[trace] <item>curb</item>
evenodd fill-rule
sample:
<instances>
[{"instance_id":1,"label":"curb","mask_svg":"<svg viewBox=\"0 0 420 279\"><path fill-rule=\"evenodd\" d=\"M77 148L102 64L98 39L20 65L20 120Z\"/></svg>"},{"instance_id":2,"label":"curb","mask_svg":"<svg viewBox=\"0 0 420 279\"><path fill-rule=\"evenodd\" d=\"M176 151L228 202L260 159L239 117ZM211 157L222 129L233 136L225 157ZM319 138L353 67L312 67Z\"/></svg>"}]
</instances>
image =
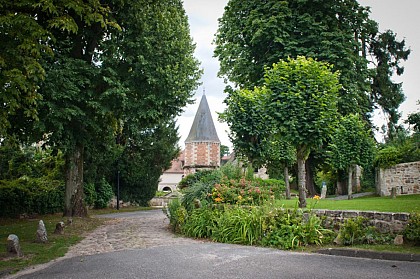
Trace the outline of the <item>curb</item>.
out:
<instances>
[{"instance_id":1,"label":"curb","mask_svg":"<svg viewBox=\"0 0 420 279\"><path fill-rule=\"evenodd\" d=\"M420 262L420 254L395 253L393 252L379 252L367 250L351 249L343 249L329 248L325 249L317 250L316 253L327 255L340 256L352 257L365 258L385 260L399 261Z\"/></svg>"}]
</instances>

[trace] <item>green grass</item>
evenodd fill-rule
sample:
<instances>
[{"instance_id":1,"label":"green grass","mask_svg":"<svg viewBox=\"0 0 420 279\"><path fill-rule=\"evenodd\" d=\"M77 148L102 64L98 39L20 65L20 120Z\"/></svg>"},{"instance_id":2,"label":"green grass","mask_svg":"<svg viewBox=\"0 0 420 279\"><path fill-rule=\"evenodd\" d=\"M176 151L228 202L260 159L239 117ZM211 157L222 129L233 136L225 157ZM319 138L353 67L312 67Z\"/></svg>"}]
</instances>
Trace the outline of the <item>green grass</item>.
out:
<instances>
[{"instance_id":1,"label":"green grass","mask_svg":"<svg viewBox=\"0 0 420 279\"><path fill-rule=\"evenodd\" d=\"M56 224L61 221L66 221L60 213L55 215L50 215L40 216L36 219L0 219L0 237L4 244L9 234L16 234L19 238L22 251L24 256L20 258L10 257L6 252L5 246L0 251L0 277L5 274L12 273L32 265L40 264L48 262L56 258L64 256L70 246L75 244L83 238L82 234L93 230L103 223L104 219L94 218L73 218L73 225L65 227L63 235L59 235L53 234ZM44 244L36 242L36 232L39 220L43 219L48 235L48 243Z\"/></svg>"},{"instance_id":2,"label":"green grass","mask_svg":"<svg viewBox=\"0 0 420 279\"><path fill-rule=\"evenodd\" d=\"M390 212L409 212L407 213L415 212L420 213L420 195L416 194L417 195L405 195L399 196L395 199L391 199L390 197L372 197L372 196L356 198L351 200L336 200L324 199L317 201L311 199L307 199L308 208L336 210L354 210L367 211ZM298 199L294 198L290 200L280 200L276 201L275 205L280 207L282 206L286 208L293 208L296 206Z\"/></svg>"},{"instance_id":3,"label":"green grass","mask_svg":"<svg viewBox=\"0 0 420 279\"><path fill-rule=\"evenodd\" d=\"M21 258L16 258L10 257L6 252L5 246L0 251L0 277L6 274L14 273L30 266L45 263L57 258L64 256L70 247L83 239L83 235L92 231L103 223L106 220L102 218L73 218L73 225L64 227L64 235L59 235L53 234L56 224L61 221L66 222L67 219L62 217L61 212L60 214L39 216L35 219L22 219L0 218L0 237L4 244L9 234L15 234L18 236L24 256ZM129 212L143 210L148 210L154 208L138 207L132 206L122 208L119 210L109 208L96 210L89 210L89 215L92 216L102 214ZM48 243L44 244L36 242L36 232L39 220L43 220L47 230L48 238Z\"/></svg>"}]
</instances>

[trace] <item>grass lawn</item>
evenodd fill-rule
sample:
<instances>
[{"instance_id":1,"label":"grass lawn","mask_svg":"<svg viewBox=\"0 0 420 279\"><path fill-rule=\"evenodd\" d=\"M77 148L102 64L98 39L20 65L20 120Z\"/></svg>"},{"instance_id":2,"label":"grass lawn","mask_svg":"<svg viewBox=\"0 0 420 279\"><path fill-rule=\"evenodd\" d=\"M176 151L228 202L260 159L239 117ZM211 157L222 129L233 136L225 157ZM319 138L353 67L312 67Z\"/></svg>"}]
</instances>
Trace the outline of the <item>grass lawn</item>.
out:
<instances>
[{"instance_id":1,"label":"grass lawn","mask_svg":"<svg viewBox=\"0 0 420 279\"><path fill-rule=\"evenodd\" d=\"M372 197L372 196L356 198L351 200L338 200L324 199L317 201L311 199L307 199L307 205L316 209L345 210L375 211L384 212L409 212L407 213L415 212L420 213L420 194L414 195L405 195L399 196L395 199L391 199L390 197ZM290 200L279 200L274 204L277 206L282 206L286 208L294 208L297 204L299 198L294 198Z\"/></svg>"},{"instance_id":2,"label":"grass lawn","mask_svg":"<svg viewBox=\"0 0 420 279\"><path fill-rule=\"evenodd\" d=\"M57 258L64 256L70 247L83 239L83 234L91 232L106 220L102 218L73 218L73 225L64 227L64 235L59 235L53 234L56 224L61 221L66 222L67 219L62 217L61 212L60 214L39 216L35 219L22 219L0 218L0 237L2 245L0 251L0 277L10 273L14 273L29 266L45 263ZM9 234L15 234L18 236L24 256L21 258L12 258L7 256L6 249L6 240ZM44 244L36 242L36 232L39 220L43 220L47 230L49 243ZM143 210L151 208L133 207L126 207L119 210L113 209L90 210L89 213L92 216L99 214L103 214Z\"/></svg>"}]
</instances>

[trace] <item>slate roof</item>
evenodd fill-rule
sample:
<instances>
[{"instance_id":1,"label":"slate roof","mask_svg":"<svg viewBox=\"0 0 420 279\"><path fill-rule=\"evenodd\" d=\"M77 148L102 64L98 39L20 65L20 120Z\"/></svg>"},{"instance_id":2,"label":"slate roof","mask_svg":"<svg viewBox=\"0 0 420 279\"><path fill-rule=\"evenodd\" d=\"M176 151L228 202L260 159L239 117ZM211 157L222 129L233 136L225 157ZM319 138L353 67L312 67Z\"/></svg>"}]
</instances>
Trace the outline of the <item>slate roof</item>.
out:
<instances>
[{"instance_id":1,"label":"slate roof","mask_svg":"<svg viewBox=\"0 0 420 279\"><path fill-rule=\"evenodd\" d=\"M207 100L204 94L202 97L197 111L190 131L185 143L192 142L203 141L220 142L213 121Z\"/></svg>"}]
</instances>

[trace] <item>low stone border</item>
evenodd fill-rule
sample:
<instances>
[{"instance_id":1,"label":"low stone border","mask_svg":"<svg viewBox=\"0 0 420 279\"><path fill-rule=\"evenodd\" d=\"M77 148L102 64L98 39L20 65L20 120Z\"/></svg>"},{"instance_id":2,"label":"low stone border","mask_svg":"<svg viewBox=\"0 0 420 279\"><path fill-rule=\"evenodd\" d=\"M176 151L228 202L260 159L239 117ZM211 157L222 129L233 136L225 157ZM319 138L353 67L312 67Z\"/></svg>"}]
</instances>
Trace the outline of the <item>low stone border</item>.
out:
<instances>
[{"instance_id":1,"label":"low stone border","mask_svg":"<svg viewBox=\"0 0 420 279\"><path fill-rule=\"evenodd\" d=\"M324 218L324 224L326 227L333 228L344 222L344 220L351 218L362 217L367 218L371 225L375 226L381 233L399 233L403 231L408 222L410 215L409 213L378 212L372 211L361 211L339 210L312 210L319 218Z\"/></svg>"}]
</instances>

